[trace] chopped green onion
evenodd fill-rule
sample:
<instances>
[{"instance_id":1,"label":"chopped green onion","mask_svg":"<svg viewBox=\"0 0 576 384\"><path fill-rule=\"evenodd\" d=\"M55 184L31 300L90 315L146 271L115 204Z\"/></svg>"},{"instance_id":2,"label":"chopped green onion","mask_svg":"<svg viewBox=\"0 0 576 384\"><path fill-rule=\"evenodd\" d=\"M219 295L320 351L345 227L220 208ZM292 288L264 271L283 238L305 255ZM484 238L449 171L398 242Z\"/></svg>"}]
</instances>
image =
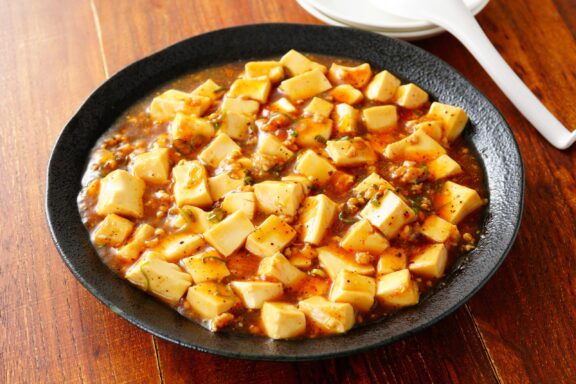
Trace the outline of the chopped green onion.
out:
<instances>
[{"instance_id":1,"label":"chopped green onion","mask_svg":"<svg viewBox=\"0 0 576 384\"><path fill-rule=\"evenodd\" d=\"M226 215L226 212L221 208L215 208L208 216L208 221L212 223L216 223L222 221Z\"/></svg>"},{"instance_id":2,"label":"chopped green onion","mask_svg":"<svg viewBox=\"0 0 576 384\"><path fill-rule=\"evenodd\" d=\"M310 271L310 275L322 278L325 278L326 276L326 274L324 270L315 268Z\"/></svg>"},{"instance_id":3,"label":"chopped green onion","mask_svg":"<svg viewBox=\"0 0 576 384\"><path fill-rule=\"evenodd\" d=\"M291 128L288 132L289 136L294 138L298 137L298 132L292 129Z\"/></svg>"},{"instance_id":4,"label":"chopped green onion","mask_svg":"<svg viewBox=\"0 0 576 384\"><path fill-rule=\"evenodd\" d=\"M350 217L346 217L346 214L344 210L343 210L339 213L338 217L340 221L346 224L353 224L359 221L359 219L358 218L354 216Z\"/></svg>"}]
</instances>

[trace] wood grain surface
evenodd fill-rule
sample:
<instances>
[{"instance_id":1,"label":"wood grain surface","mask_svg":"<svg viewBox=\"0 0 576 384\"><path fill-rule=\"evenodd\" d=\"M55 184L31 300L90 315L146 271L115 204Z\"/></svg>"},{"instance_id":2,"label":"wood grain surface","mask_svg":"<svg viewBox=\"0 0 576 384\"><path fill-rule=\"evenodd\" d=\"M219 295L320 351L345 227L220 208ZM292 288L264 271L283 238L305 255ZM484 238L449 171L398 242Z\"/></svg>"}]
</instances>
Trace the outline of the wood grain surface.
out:
<instances>
[{"instance_id":1,"label":"wood grain surface","mask_svg":"<svg viewBox=\"0 0 576 384\"><path fill-rule=\"evenodd\" d=\"M0 238L0 383L157 383L276 383L336 383L576 383L576 148L560 152L545 142L502 94L478 64L456 40L447 34L415 43L453 65L486 94L503 113L518 139L526 169L526 199L523 223L518 238L505 263L485 287L465 306L438 324L398 343L351 357L308 363L276 363L233 360L188 350L150 336L115 315L80 286L66 268L52 244L43 213L47 158L60 130L91 91L112 74L132 62L189 36L228 26L262 22L320 23L291 0L31 0L3 2L0 13L0 79L5 93L0 99L0 173L4 178L0 186L0 211L2 218ZM493 0L477 18L497 48L526 83L567 126L576 127L576 3L572 0Z\"/></svg>"}]
</instances>

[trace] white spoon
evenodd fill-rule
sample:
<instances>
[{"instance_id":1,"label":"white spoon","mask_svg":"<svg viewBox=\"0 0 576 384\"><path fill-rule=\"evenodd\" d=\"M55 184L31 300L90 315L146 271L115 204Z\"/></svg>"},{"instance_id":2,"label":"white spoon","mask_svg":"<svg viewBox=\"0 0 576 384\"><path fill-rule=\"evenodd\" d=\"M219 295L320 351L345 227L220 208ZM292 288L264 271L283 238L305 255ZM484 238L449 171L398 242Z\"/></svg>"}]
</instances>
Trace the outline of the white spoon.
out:
<instances>
[{"instance_id":1,"label":"white spoon","mask_svg":"<svg viewBox=\"0 0 576 384\"><path fill-rule=\"evenodd\" d=\"M480 26L461 0L370 0L377 6L388 12L404 17L410 17L431 22L444 28L461 41L474 56L504 93L533 126L553 145L559 149L569 148L576 140L576 131L571 132L558 121L529 89L508 65L488 39Z\"/></svg>"}]
</instances>

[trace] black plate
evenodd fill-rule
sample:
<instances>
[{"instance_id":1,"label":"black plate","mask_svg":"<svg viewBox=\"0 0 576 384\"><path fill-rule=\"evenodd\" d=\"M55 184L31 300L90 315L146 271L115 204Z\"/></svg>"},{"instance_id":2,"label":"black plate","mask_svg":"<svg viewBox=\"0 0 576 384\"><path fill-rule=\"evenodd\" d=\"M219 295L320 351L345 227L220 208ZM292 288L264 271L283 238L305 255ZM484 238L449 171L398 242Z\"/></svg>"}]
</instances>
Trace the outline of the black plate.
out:
<instances>
[{"instance_id":1,"label":"black plate","mask_svg":"<svg viewBox=\"0 0 576 384\"><path fill-rule=\"evenodd\" d=\"M489 100L450 66L425 51L406 43L366 32L334 27L286 24L263 24L224 29L191 38L132 64L110 78L91 95L64 128L53 150L48 169L46 207L48 220L54 241L64 261L79 281L94 295L112 310L133 324L159 337L190 348L231 357L268 360L307 360L340 356L387 344L412 334L438 321L466 302L491 276L503 261L513 243L521 220L524 180L522 160L515 140L505 120ZM405 309L384 320L356 328L341 336L295 341L272 341L265 338L226 334L214 334L180 316L174 311L113 274L100 260L81 221L76 202L89 153L96 141L125 109L162 83L190 71L212 65L241 59L264 58L282 54L293 48L300 51L354 58L391 71L403 79L419 84L439 101L460 106L469 113L471 123L465 130L465 137L480 155L486 172L490 199L482 235L475 250L458 262L444 282L417 306Z\"/></svg>"}]
</instances>

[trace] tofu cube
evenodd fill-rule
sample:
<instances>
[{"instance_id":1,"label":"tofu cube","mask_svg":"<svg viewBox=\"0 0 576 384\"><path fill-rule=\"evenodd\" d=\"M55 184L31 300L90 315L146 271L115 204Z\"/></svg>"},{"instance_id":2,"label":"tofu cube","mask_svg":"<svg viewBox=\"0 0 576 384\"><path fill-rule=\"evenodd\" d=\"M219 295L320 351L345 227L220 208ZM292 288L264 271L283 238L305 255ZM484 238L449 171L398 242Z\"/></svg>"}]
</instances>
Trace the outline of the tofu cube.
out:
<instances>
[{"instance_id":1,"label":"tofu cube","mask_svg":"<svg viewBox=\"0 0 576 384\"><path fill-rule=\"evenodd\" d=\"M295 217L301 202L304 198L304 192L300 185L292 182L278 181L265 181L254 185L254 191L258 209L266 214L272 214L290 217Z\"/></svg>"},{"instance_id":2,"label":"tofu cube","mask_svg":"<svg viewBox=\"0 0 576 384\"><path fill-rule=\"evenodd\" d=\"M257 114L260 108L260 103L256 101L252 100L238 99L227 97L222 101L221 110L226 113L230 112L246 114L246 115L253 116Z\"/></svg>"},{"instance_id":3,"label":"tofu cube","mask_svg":"<svg viewBox=\"0 0 576 384\"><path fill-rule=\"evenodd\" d=\"M230 284L236 295L240 297L245 307L249 309L261 309L265 302L277 300L276 299L283 295L283 287L281 283L261 281L232 281Z\"/></svg>"},{"instance_id":4,"label":"tofu cube","mask_svg":"<svg viewBox=\"0 0 576 384\"><path fill-rule=\"evenodd\" d=\"M391 273L402 270L407 268L407 257L405 251L401 249L397 248L390 247L381 254L377 264L377 273L379 276Z\"/></svg>"},{"instance_id":5,"label":"tofu cube","mask_svg":"<svg viewBox=\"0 0 576 384\"><path fill-rule=\"evenodd\" d=\"M412 259L409 265L410 272L423 277L430 278L440 278L444 273L447 261L447 250L444 244L434 244L427 246L423 249L414 257Z\"/></svg>"},{"instance_id":6,"label":"tofu cube","mask_svg":"<svg viewBox=\"0 0 576 384\"><path fill-rule=\"evenodd\" d=\"M369 82L372 75L372 71L369 64L365 63L355 67L344 66L333 63L329 70L328 77L332 83L341 84L348 84L355 88L361 88Z\"/></svg>"},{"instance_id":7,"label":"tofu cube","mask_svg":"<svg viewBox=\"0 0 576 384\"><path fill-rule=\"evenodd\" d=\"M282 219L275 215L271 215L258 226L255 231L250 234L247 239L245 248L251 253L261 257L266 257L271 256L280 251L293 240L296 235L296 231Z\"/></svg>"},{"instance_id":8,"label":"tofu cube","mask_svg":"<svg viewBox=\"0 0 576 384\"><path fill-rule=\"evenodd\" d=\"M186 271L191 275L195 284L199 284L208 281L212 281L219 282L226 277L230 275L230 273L227 267L225 259L215 250L209 250L199 254L182 259L181 264Z\"/></svg>"},{"instance_id":9,"label":"tofu cube","mask_svg":"<svg viewBox=\"0 0 576 384\"><path fill-rule=\"evenodd\" d=\"M145 188L145 182L138 177L132 175L126 171L118 169L110 173L101 179L98 200L96 207L96 214L103 216L110 214L116 214L130 217L139 218L143 216L143 196Z\"/></svg>"},{"instance_id":10,"label":"tofu cube","mask_svg":"<svg viewBox=\"0 0 576 384\"><path fill-rule=\"evenodd\" d=\"M204 234L205 240L219 252L225 256L229 256L241 247L250 233L254 231L254 226L248 217L241 211L236 211L225 218L225 219L209 228Z\"/></svg>"},{"instance_id":11,"label":"tofu cube","mask_svg":"<svg viewBox=\"0 0 576 384\"><path fill-rule=\"evenodd\" d=\"M158 148L149 152L143 153L137 156L133 159L133 169L134 175L151 184L164 184L169 181L170 161L169 163L168 149L164 148Z\"/></svg>"},{"instance_id":12,"label":"tofu cube","mask_svg":"<svg viewBox=\"0 0 576 384\"><path fill-rule=\"evenodd\" d=\"M299 218L300 230L300 236L301 240L307 243L317 245L321 243L328 229L332 224L334 220L337 208L337 204L324 194L318 194L318 195L307 197L304 201L302 211Z\"/></svg>"},{"instance_id":13,"label":"tofu cube","mask_svg":"<svg viewBox=\"0 0 576 384\"><path fill-rule=\"evenodd\" d=\"M388 71L383 71L374 76L374 77L369 84L365 92L367 99L375 101L384 102L389 102L395 95L397 90L401 83L401 81Z\"/></svg>"},{"instance_id":14,"label":"tofu cube","mask_svg":"<svg viewBox=\"0 0 576 384\"><path fill-rule=\"evenodd\" d=\"M194 95L180 91L171 89L154 98L150 104L149 111L151 118L158 121L168 121L173 119L178 112L188 115L192 115L201 116L208 108L212 102L210 98L198 95Z\"/></svg>"},{"instance_id":15,"label":"tofu cube","mask_svg":"<svg viewBox=\"0 0 576 384\"><path fill-rule=\"evenodd\" d=\"M364 219L352 225L340 242L341 247L349 251L362 252L367 252L377 254L382 252L390 246L388 240L375 230L372 226L369 221Z\"/></svg>"},{"instance_id":16,"label":"tofu cube","mask_svg":"<svg viewBox=\"0 0 576 384\"><path fill-rule=\"evenodd\" d=\"M312 61L302 54L294 50L290 50L281 58L280 62L284 67L289 76L295 76L315 69L319 69L320 71L325 73L327 71L326 67L318 63Z\"/></svg>"},{"instance_id":17,"label":"tofu cube","mask_svg":"<svg viewBox=\"0 0 576 384\"><path fill-rule=\"evenodd\" d=\"M342 269L338 274L332 285L329 296L329 300L334 302L347 303L351 304L357 310L365 312L370 310L374 303L374 299L376 291L376 286L375 279Z\"/></svg>"},{"instance_id":18,"label":"tofu cube","mask_svg":"<svg viewBox=\"0 0 576 384\"><path fill-rule=\"evenodd\" d=\"M377 158L376 154L368 142L358 136L349 140L336 140L327 142L325 150L337 166L360 166L369 164L373 164L376 162Z\"/></svg>"},{"instance_id":19,"label":"tofu cube","mask_svg":"<svg viewBox=\"0 0 576 384\"><path fill-rule=\"evenodd\" d=\"M142 256L140 260L128 269L125 275L126 279L140 288L150 293L173 306L177 305L180 299L185 293L192 283L192 279L190 275L182 271L178 265L166 261L157 256L153 256L153 253L149 253L150 256Z\"/></svg>"},{"instance_id":20,"label":"tofu cube","mask_svg":"<svg viewBox=\"0 0 576 384\"><path fill-rule=\"evenodd\" d=\"M206 119L195 116L189 116L181 113L177 113L167 129L172 142L181 141L195 145L198 143L202 144L203 143L215 135L215 130L213 124Z\"/></svg>"},{"instance_id":21,"label":"tofu cube","mask_svg":"<svg viewBox=\"0 0 576 384\"><path fill-rule=\"evenodd\" d=\"M194 254L200 249L205 246L205 242L201 236L197 234L183 233L175 233L167 236L156 246L151 250L162 255L164 260L171 262L176 262L185 257Z\"/></svg>"},{"instance_id":22,"label":"tofu cube","mask_svg":"<svg viewBox=\"0 0 576 384\"><path fill-rule=\"evenodd\" d=\"M275 278L285 286L289 287L293 287L305 278L306 274L293 265L279 252L271 256L263 258L259 265L257 275Z\"/></svg>"},{"instance_id":23,"label":"tofu cube","mask_svg":"<svg viewBox=\"0 0 576 384\"><path fill-rule=\"evenodd\" d=\"M459 136L466 125L468 120L468 116L464 110L458 107L448 105L436 102L433 102L427 114L427 117L441 120L443 123L444 133L444 137L450 142L457 138Z\"/></svg>"},{"instance_id":24,"label":"tofu cube","mask_svg":"<svg viewBox=\"0 0 576 384\"><path fill-rule=\"evenodd\" d=\"M332 120L328 119L324 119L320 122L312 118L301 118L294 126L293 130L297 133L296 142L299 146L306 147L316 147L324 145L330 137L332 133Z\"/></svg>"},{"instance_id":25,"label":"tofu cube","mask_svg":"<svg viewBox=\"0 0 576 384\"><path fill-rule=\"evenodd\" d=\"M457 226L435 215L430 215L432 216L427 217L423 224L422 223L421 232L424 236L433 241L439 243L443 243L451 238L455 240L459 239L460 235Z\"/></svg>"},{"instance_id":26,"label":"tofu cube","mask_svg":"<svg viewBox=\"0 0 576 384\"><path fill-rule=\"evenodd\" d=\"M312 116L310 117L319 116L325 118L329 117L331 113L333 108L333 104L326 100L316 97L314 97L308 104L304 109L303 112L305 116Z\"/></svg>"},{"instance_id":27,"label":"tofu cube","mask_svg":"<svg viewBox=\"0 0 576 384\"><path fill-rule=\"evenodd\" d=\"M272 103L267 107L270 111L283 113L288 114L294 113L298 110L294 106L287 98L283 97L279 99Z\"/></svg>"},{"instance_id":28,"label":"tofu cube","mask_svg":"<svg viewBox=\"0 0 576 384\"><path fill-rule=\"evenodd\" d=\"M309 179L304 176L300 175L288 175L281 178L282 181L298 183L302 188L302 192L303 191L305 195L308 195L312 188L312 183Z\"/></svg>"},{"instance_id":29,"label":"tofu cube","mask_svg":"<svg viewBox=\"0 0 576 384\"><path fill-rule=\"evenodd\" d=\"M262 103L266 103L271 89L271 81L266 77L262 77L255 79L238 79L234 81L228 93L228 97L236 98L251 99Z\"/></svg>"},{"instance_id":30,"label":"tofu cube","mask_svg":"<svg viewBox=\"0 0 576 384\"><path fill-rule=\"evenodd\" d=\"M279 89L292 100L298 100L311 98L332 88L332 86L324 74L320 69L316 69L301 74L281 82Z\"/></svg>"},{"instance_id":31,"label":"tofu cube","mask_svg":"<svg viewBox=\"0 0 576 384\"><path fill-rule=\"evenodd\" d=\"M380 276L377 278L377 286L376 297L382 305L389 307L394 307L396 308L417 305L419 301L419 292L417 284L411 280L411 275L409 269L405 269Z\"/></svg>"},{"instance_id":32,"label":"tofu cube","mask_svg":"<svg viewBox=\"0 0 576 384\"><path fill-rule=\"evenodd\" d=\"M173 217L170 223L171 226L177 228L182 231L190 232L196 234L202 234L213 225L209 220L209 213L199 208L193 206L185 205L179 209L178 213Z\"/></svg>"},{"instance_id":33,"label":"tofu cube","mask_svg":"<svg viewBox=\"0 0 576 384\"><path fill-rule=\"evenodd\" d=\"M437 142L429 136L422 130L418 130L405 138L387 145L384 152L385 156L391 160L406 160L418 162L425 162L433 160L442 155L446 154L446 150Z\"/></svg>"},{"instance_id":34,"label":"tofu cube","mask_svg":"<svg viewBox=\"0 0 576 384\"><path fill-rule=\"evenodd\" d=\"M193 286L189 288L186 298L186 300L194 312L198 314L202 320L208 320L213 319L223 313L228 311L238 303L239 299L228 289L222 284L211 282L204 282Z\"/></svg>"},{"instance_id":35,"label":"tofu cube","mask_svg":"<svg viewBox=\"0 0 576 384\"><path fill-rule=\"evenodd\" d=\"M179 207L186 205L192 205L200 207L210 206L213 202L208 188L207 175L205 168L200 162L195 160L191 161L186 161L182 160L173 168L172 173L174 184L173 190L176 203Z\"/></svg>"},{"instance_id":36,"label":"tofu cube","mask_svg":"<svg viewBox=\"0 0 576 384\"><path fill-rule=\"evenodd\" d=\"M285 146L282 143L277 137L272 134L262 134L258 142L257 151L258 153L262 153L275 158L279 163L285 162L293 157L294 153Z\"/></svg>"},{"instance_id":37,"label":"tofu cube","mask_svg":"<svg viewBox=\"0 0 576 384\"><path fill-rule=\"evenodd\" d=\"M248 115L242 113L232 112L228 112L223 115L223 117L220 129L221 132L227 134L231 138L237 140L246 140L249 136L249 128L253 122L253 118Z\"/></svg>"},{"instance_id":38,"label":"tofu cube","mask_svg":"<svg viewBox=\"0 0 576 384\"><path fill-rule=\"evenodd\" d=\"M98 226L94 232L94 241L97 246L110 245L108 246L117 247L123 244L131 233L133 229L134 225L131 221L115 214L108 214L105 218Z\"/></svg>"},{"instance_id":39,"label":"tofu cube","mask_svg":"<svg viewBox=\"0 0 576 384\"><path fill-rule=\"evenodd\" d=\"M425 133L433 139L438 142L442 142L443 134L443 123L439 120L430 120L417 123L412 126L413 132L420 130L424 131Z\"/></svg>"},{"instance_id":40,"label":"tofu cube","mask_svg":"<svg viewBox=\"0 0 576 384\"><path fill-rule=\"evenodd\" d=\"M462 220L468 215L483 205L483 201L477 191L450 181L446 181L441 190L434 200L434 207L438 216L454 224L458 224Z\"/></svg>"},{"instance_id":41,"label":"tofu cube","mask_svg":"<svg viewBox=\"0 0 576 384\"><path fill-rule=\"evenodd\" d=\"M353 188L353 192L355 196L360 196L368 199L372 198L374 194L382 188L389 189L387 190L395 191L395 188L387 181L379 175L375 173L372 173L364 179Z\"/></svg>"},{"instance_id":42,"label":"tofu cube","mask_svg":"<svg viewBox=\"0 0 576 384\"><path fill-rule=\"evenodd\" d=\"M333 334L344 333L351 329L355 322L353 306L348 303L337 303L331 302L320 296L314 296L298 302L298 307L304 313L311 323L327 334Z\"/></svg>"},{"instance_id":43,"label":"tofu cube","mask_svg":"<svg viewBox=\"0 0 576 384\"><path fill-rule=\"evenodd\" d=\"M415 84L410 83L410 84L403 85L398 88L395 95L395 103L400 106L406 108L411 109L415 109L422 106L427 102L429 98L427 93Z\"/></svg>"},{"instance_id":44,"label":"tofu cube","mask_svg":"<svg viewBox=\"0 0 576 384\"><path fill-rule=\"evenodd\" d=\"M208 179L209 190L213 200L216 201L220 199L230 192L238 189L244 186L245 184L243 179L236 179L232 178L229 174L223 173Z\"/></svg>"},{"instance_id":45,"label":"tofu cube","mask_svg":"<svg viewBox=\"0 0 576 384\"><path fill-rule=\"evenodd\" d=\"M389 132L397 127L398 120L397 107L390 105L382 106L371 107L363 109L362 113L364 121L369 132Z\"/></svg>"},{"instance_id":46,"label":"tofu cube","mask_svg":"<svg viewBox=\"0 0 576 384\"><path fill-rule=\"evenodd\" d=\"M345 270L363 275L373 275L375 271L374 265L368 264L359 264L356 262L353 254L334 247L326 246L318 248L318 258L321 266L328 274L331 279L335 280L341 270Z\"/></svg>"},{"instance_id":47,"label":"tofu cube","mask_svg":"<svg viewBox=\"0 0 576 384\"><path fill-rule=\"evenodd\" d=\"M210 78L203 83L191 92L192 95L199 96L208 97L213 101L218 99L224 95L225 89L221 86L216 83Z\"/></svg>"},{"instance_id":48,"label":"tofu cube","mask_svg":"<svg viewBox=\"0 0 576 384\"><path fill-rule=\"evenodd\" d=\"M398 195L391 191L387 191L382 197L374 196L360 212L360 216L368 220L371 224L377 228L389 239L394 238L403 226L416 220L416 216L412 208L405 203Z\"/></svg>"},{"instance_id":49,"label":"tofu cube","mask_svg":"<svg viewBox=\"0 0 576 384\"><path fill-rule=\"evenodd\" d=\"M267 336L273 339L288 339L302 335L306 329L306 319L304 313L301 311L294 305L286 303L272 303L268 302L263 305L261 313L261 318L264 330Z\"/></svg>"},{"instance_id":50,"label":"tofu cube","mask_svg":"<svg viewBox=\"0 0 576 384\"><path fill-rule=\"evenodd\" d=\"M343 84L337 86L332 89L330 93L334 99L335 102L340 103L344 103L352 105L356 104L362 101L364 97L361 91L347 84Z\"/></svg>"},{"instance_id":51,"label":"tofu cube","mask_svg":"<svg viewBox=\"0 0 576 384\"><path fill-rule=\"evenodd\" d=\"M427 163L429 173L433 180L437 180L457 175L463 172L461 167L457 162L447 155L442 155L437 158Z\"/></svg>"},{"instance_id":52,"label":"tofu cube","mask_svg":"<svg viewBox=\"0 0 576 384\"><path fill-rule=\"evenodd\" d=\"M133 262L138 259L145 247L144 242L153 236L155 229L148 224L140 224L136 229L133 234L132 239L126 244L119 249L115 256L115 258L122 260L124 262Z\"/></svg>"},{"instance_id":53,"label":"tofu cube","mask_svg":"<svg viewBox=\"0 0 576 384\"><path fill-rule=\"evenodd\" d=\"M234 193L230 193L224 196L224 199L222 203L222 208L228 213L226 214L231 214L237 211L242 211L251 221L253 218L255 213L256 205L255 195L254 192L236 192Z\"/></svg>"},{"instance_id":54,"label":"tofu cube","mask_svg":"<svg viewBox=\"0 0 576 384\"><path fill-rule=\"evenodd\" d=\"M301 154L297 159L294 168L296 172L309 178L313 183L321 186L327 183L336 170L336 168L325 158L317 154L312 150L308 149Z\"/></svg>"},{"instance_id":55,"label":"tofu cube","mask_svg":"<svg viewBox=\"0 0 576 384\"><path fill-rule=\"evenodd\" d=\"M197 157L210 167L217 168L220 162L227 156L234 152L241 152L241 148L225 133L221 133L214 138L204 149Z\"/></svg>"},{"instance_id":56,"label":"tofu cube","mask_svg":"<svg viewBox=\"0 0 576 384\"><path fill-rule=\"evenodd\" d=\"M332 118L334 121L337 131L342 134L355 134L358 129L358 123L360 112L356 109L350 105L342 103L337 105L336 106L332 114Z\"/></svg>"},{"instance_id":57,"label":"tofu cube","mask_svg":"<svg viewBox=\"0 0 576 384\"><path fill-rule=\"evenodd\" d=\"M249 62L245 64L245 77L248 79L254 79L262 77L267 77L272 83L276 83L280 81L284 78L284 69L281 63L276 61L256 61L254 62Z\"/></svg>"}]
</instances>

